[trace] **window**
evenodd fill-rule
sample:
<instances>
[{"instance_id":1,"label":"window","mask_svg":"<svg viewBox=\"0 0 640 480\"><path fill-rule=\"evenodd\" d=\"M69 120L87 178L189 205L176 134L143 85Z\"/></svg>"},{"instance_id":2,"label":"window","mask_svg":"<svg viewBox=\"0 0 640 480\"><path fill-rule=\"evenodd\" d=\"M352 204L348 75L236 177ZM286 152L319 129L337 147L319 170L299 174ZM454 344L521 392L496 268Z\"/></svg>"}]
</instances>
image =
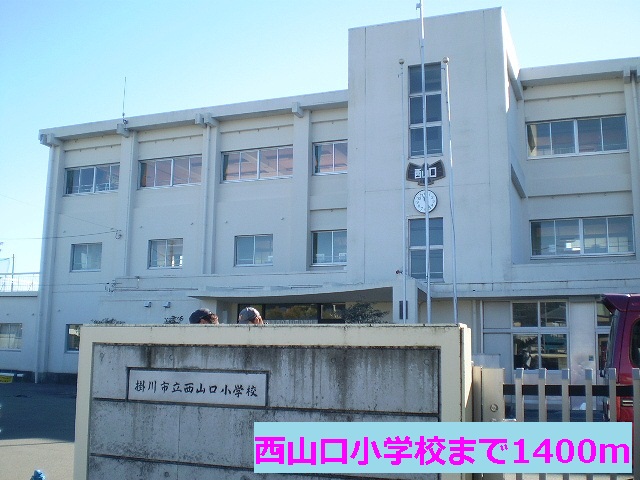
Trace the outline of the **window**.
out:
<instances>
[{"instance_id":1,"label":"window","mask_svg":"<svg viewBox=\"0 0 640 480\"><path fill-rule=\"evenodd\" d=\"M410 273L413 278L422 279L426 279L426 238L425 219L413 219L409 221L409 255ZM443 280L443 222L442 218L430 218L429 223L430 257L429 256L430 270L430 280Z\"/></svg>"},{"instance_id":2,"label":"window","mask_svg":"<svg viewBox=\"0 0 640 480\"><path fill-rule=\"evenodd\" d=\"M196 184L201 183L202 157L199 155L150 160L145 160L140 162L140 188Z\"/></svg>"},{"instance_id":3,"label":"window","mask_svg":"<svg viewBox=\"0 0 640 480\"><path fill-rule=\"evenodd\" d=\"M628 255L634 253L634 236L631 216L622 216L618 217L601 217L531 221L532 257L548 256L609 255Z\"/></svg>"},{"instance_id":4,"label":"window","mask_svg":"<svg viewBox=\"0 0 640 480\"><path fill-rule=\"evenodd\" d=\"M90 244L76 244L72 245L72 262L71 271L99 271L101 268L102 243L92 243Z\"/></svg>"},{"instance_id":5,"label":"window","mask_svg":"<svg viewBox=\"0 0 640 480\"><path fill-rule=\"evenodd\" d=\"M256 265L269 265L273 264L273 235L255 235L253 236L237 236L235 239L235 266Z\"/></svg>"},{"instance_id":6,"label":"window","mask_svg":"<svg viewBox=\"0 0 640 480\"><path fill-rule=\"evenodd\" d=\"M314 174L341 173L347 173L347 141L338 141L340 142L324 143L314 144Z\"/></svg>"},{"instance_id":7,"label":"window","mask_svg":"<svg viewBox=\"0 0 640 480\"><path fill-rule=\"evenodd\" d=\"M426 145L427 155L437 155L442 154L442 118L441 95L441 69L440 64L425 65L426 120L427 145ZM410 135L410 156L415 157L424 156L423 119L422 90L422 75L420 66L411 66L409 70L409 113Z\"/></svg>"},{"instance_id":8,"label":"window","mask_svg":"<svg viewBox=\"0 0 640 480\"><path fill-rule=\"evenodd\" d=\"M0 349L5 349L20 350L22 347L22 323L0 323Z\"/></svg>"},{"instance_id":9,"label":"window","mask_svg":"<svg viewBox=\"0 0 640 480\"><path fill-rule=\"evenodd\" d=\"M567 358L567 325L566 302L542 302L518 302L512 304L512 312L514 368L534 369L543 368L554 370L568 368Z\"/></svg>"},{"instance_id":10,"label":"window","mask_svg":"<svg viewBox=\"0 0 640 480\"><path fill-rule=\"evenodd\" d=\"M529 152L529 157L549 156L627 150L626 117L622 116L563 120L559 121L532 123L527 125L527 133Z\"/></svg>"},{"instance_id":11,"label":"window","mask_svg":"<svg viewBox=\"0 0 640 480\"><path fill-rule=\"evenodd\" d=\"M119 185L119 164L110 164L106 165L66 169L66 176L65 194L92 193L117 190Z\"/></svg>"},{"instance_id":12,"label":"window","mask_svg":"<svg viewBox=\"0 0 640 480\"><path fill-rule=\"evenodd\" d=\"M347 258L347 230L337 230L335 231L321 231L312 233L312 261L314 265L331 264L346 264Z\"/></svg>"},{"instance_id":13,"label":"window","mask_svg":"<svg viewBox=\"0 0 640 480\"><path fill-rule=\"evenodd\" d=\"M66 351L75 352L79 351L80 341L80 332L81 324L66 324Z\"/></svg>"},{"instance_id":14,"label":"window","mask_svg":"<svg viewBox=\"0 0 640 480\"><path fill-rule=\"evenodd\" d=\"M179 238L172 239L163 239L151 240L149 243L149 268L178 268L182 267L183 261L183 239Z\"/></svg>"},{"instance_id":15,"label":"window","mask_svg":"<svg viewBox=\"0 0 640 480\"><path fill-rule=\"evenodd\" d=\"M271 178L291 177L293 173L293 146L284 146L278 147L241 151L223 153L223 170L222 181L253 180Z\"/></svg>"}]
</instances>

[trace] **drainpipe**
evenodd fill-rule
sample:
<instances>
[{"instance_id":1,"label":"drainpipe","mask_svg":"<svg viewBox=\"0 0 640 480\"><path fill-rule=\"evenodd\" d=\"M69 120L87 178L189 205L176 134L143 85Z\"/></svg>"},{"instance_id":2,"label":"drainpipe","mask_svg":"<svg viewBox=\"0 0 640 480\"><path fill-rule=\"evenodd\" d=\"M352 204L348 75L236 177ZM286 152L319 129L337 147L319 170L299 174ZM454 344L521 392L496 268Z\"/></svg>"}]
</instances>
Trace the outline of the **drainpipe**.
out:
<instances>
[{"instance_id":1,"label":"drainpipe","mask_svg":"<svg viewBox=\"0 0 640 480\"><path fill-rule=\"evenodd\" d=\"M35 350L34 381L38 384L41 380L41 374L46 371L51 315L51 294L53 287L53 272L55 252L55 246L54 233L57 221L56 214L57 195L59 195L59 164L62 142L51 134L40 135L40 143L50 148L47 180L48 184L45 200L44 218L40 268L41 276L38 297L38 321L35 338Z\"/></svg>"},{"instance_id":2,"label":"drainpipe","mask_svg":"<svg viewBox=\"0 0 640 480\"><path fill-rule=\"evenodd\" d=\"M638 95L637 93L640 82L640 78L638 77L638 73L640 70L640 66L638 66L635 72L631 72L631 85L633 101L634 111L634 117L635 129L637 145L637 151L640 152L640 116L638 102Z\"/></svg>"}]
</instances>

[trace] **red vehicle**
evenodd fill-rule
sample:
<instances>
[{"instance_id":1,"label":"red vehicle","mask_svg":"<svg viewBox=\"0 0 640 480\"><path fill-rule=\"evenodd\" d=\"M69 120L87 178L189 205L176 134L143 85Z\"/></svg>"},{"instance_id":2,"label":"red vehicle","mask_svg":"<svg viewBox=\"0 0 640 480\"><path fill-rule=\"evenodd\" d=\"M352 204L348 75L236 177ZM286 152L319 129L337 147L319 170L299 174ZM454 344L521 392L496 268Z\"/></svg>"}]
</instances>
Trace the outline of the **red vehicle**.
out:
<instances>
[{"instance_id":1,"label":"red vehicle","mask_svg":"<svg viewBox=\"0 0 640 480\"><path fill-rule=\"evenodd\" d=\"M610 294L603 297L602 302L612 315L611 328L607 346L606 369L616 368L617 372L616 383L624 385L632 385L632 368L640 368L640 294ZM617 397L618 421L633 421L633 399L629 397Z\"/></svg>"}]
</instances>

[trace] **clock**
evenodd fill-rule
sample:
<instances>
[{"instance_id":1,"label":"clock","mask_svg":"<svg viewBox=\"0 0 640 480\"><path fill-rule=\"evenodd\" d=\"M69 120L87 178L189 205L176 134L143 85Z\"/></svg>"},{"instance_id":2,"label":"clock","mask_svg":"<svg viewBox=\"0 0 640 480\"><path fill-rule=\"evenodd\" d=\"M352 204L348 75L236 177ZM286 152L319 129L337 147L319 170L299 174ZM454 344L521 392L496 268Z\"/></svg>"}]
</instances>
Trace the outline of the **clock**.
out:
<instances>
[{"instance_id":1,"label":"clock","mask_svg":"<svg viewBox=\"0 0 640 480\"><path fill-rule=\"evenodd\" d=\"M425 205L428 205L429 211L430 212L434 210L437 204L437 198L435 194L431 190L427 190L427 192L425 195L425 190L420 190L414 197L414 207L421 213L425 213Z\"/></svg>"}]
</instances>

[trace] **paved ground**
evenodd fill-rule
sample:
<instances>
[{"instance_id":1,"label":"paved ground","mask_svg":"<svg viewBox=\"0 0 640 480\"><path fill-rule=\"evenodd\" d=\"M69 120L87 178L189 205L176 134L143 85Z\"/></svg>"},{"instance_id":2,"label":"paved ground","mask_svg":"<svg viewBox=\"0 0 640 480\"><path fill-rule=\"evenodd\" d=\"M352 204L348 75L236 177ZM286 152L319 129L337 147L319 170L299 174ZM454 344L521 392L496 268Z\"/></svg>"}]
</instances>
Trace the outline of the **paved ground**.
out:
<instances>
[{"instance_id":1,"label":"paved ground","mask_svg":"<svg viewBox=\"0 0 640 480\"><path fill-rule=\"evenodd\" d=\"M15 382L0 385L0 479L5 480L29 480L37 468L46 474L46 480L71 480L73 476L73 452L74 442L76 385L39 384Z\"/></svg>"}]
</instances>

